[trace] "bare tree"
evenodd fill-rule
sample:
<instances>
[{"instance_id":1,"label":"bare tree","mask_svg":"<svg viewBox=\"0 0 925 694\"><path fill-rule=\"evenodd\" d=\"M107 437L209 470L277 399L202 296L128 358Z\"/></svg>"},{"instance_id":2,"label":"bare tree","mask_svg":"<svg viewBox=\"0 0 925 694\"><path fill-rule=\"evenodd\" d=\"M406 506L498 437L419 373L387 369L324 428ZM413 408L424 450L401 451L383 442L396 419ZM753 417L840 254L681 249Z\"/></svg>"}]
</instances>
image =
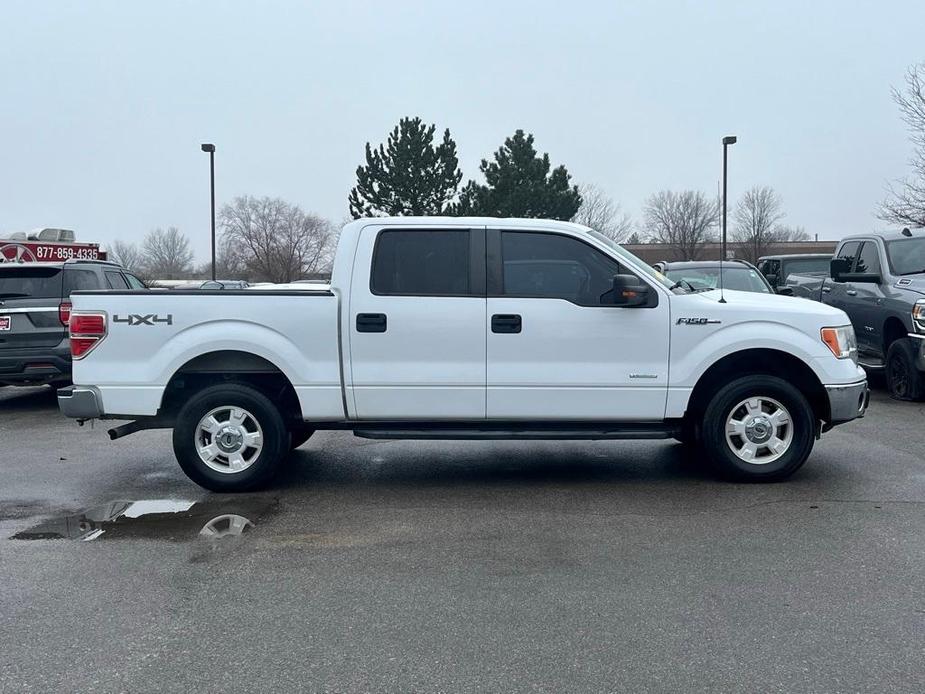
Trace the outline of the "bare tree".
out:
<instances>
[{"instance_id":1,"label":"bare tree","mask_svg":"<svg viewBox=\"0 0 925 694\"><path fill-rule=\"evenodd\" d=\"M221 211L221 222L223 231L222 248L228 263L239 263L253 279L281 283L303 278L307 273L323 270L330 262L335 235L332 225L327 221L279 198L243 196L224 206Z\"/></svg>"},{"instance_id":2,"label":"bare tree","mask_svg":"<svg viewBox=\"0 0 925 694\"><path fill-rule=\"evenodd\" d=\"M678 260L696 260L700 258L704 244L712 240L718 217L718 209L715 201L710 200L702 192L689 190L680 192L662 191L649 197L644 205L643 218L643 228L649 240L667 245L674 249Z\"/></svg>"},{"instance_id":3,"label":"bare tree","mask_svg":"<svg viewBox=\"0 0 925 694\"><path fill-rule=\"evenodd\" d=\"M755 186L744 193L733 213L732 239L740 244L739 248L746 259L753 263L765 252L769 245L777 241L776 234L781 221L785 217L782 200L773 188L766 186Z\"/></svg>"},{"instance_id":4,"label":"bare tree","mask_svg":"<svg viewBox=\"0 0 925 694\"><path fill-rule=\"evenodd\" d=\"M135 243L118 240L113 243L112 247L109 251L109 259L113 260L132 272L137 275L145 275L144 269L143 256L138 247Z\"/></svg>"},{"instance_id":5,"label":"bare tree","mask_svg":"<svg viewBox=\"0 0 925 694\"><path fill-rule=\"evenodd\" d=\"M881 205L878 215L880 219L895 224L921 228L925 226L925 63L910 67L906 75L906 92L893 88L892 95L910 132L910 138L914 148L912 157L909 162L912 169L911 176L888 186L888 196Z\"/></svg>"},{"instance_id":6,"label":"bare tree","mask_svg":"<svg viewBox=\"0 0 925 694\"><path fill-rule=\"evenodd\" d=\"M630 216L622 210L621 206L596 185L590 184L579 185L582 202L576 214L570 220L591 228L619 243L629 235L632 229L632 222Z\"/></svg>"},{"instance_id":7,"label":"bare tree","mask_svg":"<svg viewBox=\"0 0 925 694\"><path fill-rule=\"evenodd\" d=\"M798 226L779 225L772 233L773 243L802 242L811 241L810 235L806 232L804 227Z\"/></svg>"},{"instance_id":8,"label":"bare tree","mask_svg":"<svg viewBox=\"0 0 925 694\"><path fill-rule=\"evenodd\" d=\"M143 254L143 263L147 276L152 279L180 279L185 278L191 273L194 256L190 246L189 238L175 227L169 227L165 230L160 228L150 231L145 237L142 244Z\"/></svg>"}]
</instances>

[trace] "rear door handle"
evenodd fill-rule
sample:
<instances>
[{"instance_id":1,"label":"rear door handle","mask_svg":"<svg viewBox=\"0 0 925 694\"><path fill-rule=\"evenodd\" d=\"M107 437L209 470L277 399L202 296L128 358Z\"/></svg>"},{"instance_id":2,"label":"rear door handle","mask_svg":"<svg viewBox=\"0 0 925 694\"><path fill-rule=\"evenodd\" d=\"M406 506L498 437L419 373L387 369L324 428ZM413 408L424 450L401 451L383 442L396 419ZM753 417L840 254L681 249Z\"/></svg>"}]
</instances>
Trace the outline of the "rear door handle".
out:
<instances>
[{"instance_id":1,"label":"rear door handle","mask_svg":"<svg viewBox=\"0 0 925 694\"><path fill-rule=\"evenodd\" d=\"M846 289L846 294L850 296L855 296L857 295L857 291L853 289L848 289L847 291Z\"/></svg>"},{"instance_id":2,"label":"rear door handle","mask_svg":"<svg viewBox=\"0 0 925 694\"><path fill-rule=\"evenodd\" d=\"M822 286L822 292L825 293L830 293L831 289L828 287L824 286L823 288Z\"/></svg>"},{"instance_id":3,"label":"rear door handle","mask_svg":"<svg viewBox=\"0 0 925 694\"><path fill-rule=\"evenodd\" d=\"M386 314L380 313L359 313L356 317L356 328L357 332L366 333L384 333L387 329L387 318Z\"/></svg>"},{"instance_id":4,"label":"rear door handle","mask_svg":"<svg viewBox=\"0 0 925 694\"><path fill-rule=\"evenodd\" d=\"M522 328L522 319L521 315L515 314L494 314L491 318L491 329L493 333L520 333Z\"/></svg>"}]
</instances>

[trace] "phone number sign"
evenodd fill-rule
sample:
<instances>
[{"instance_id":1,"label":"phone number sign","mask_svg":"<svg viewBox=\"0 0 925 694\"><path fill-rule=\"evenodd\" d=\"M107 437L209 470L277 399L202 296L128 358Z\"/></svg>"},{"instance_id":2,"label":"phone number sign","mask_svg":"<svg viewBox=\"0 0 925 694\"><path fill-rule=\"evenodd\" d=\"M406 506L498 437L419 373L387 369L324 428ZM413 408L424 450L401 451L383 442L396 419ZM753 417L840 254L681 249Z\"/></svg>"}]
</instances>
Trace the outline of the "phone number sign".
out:
<instances>
[{"instance_id":1,"label":"phone number sign","mask_svg":"<svg viewBox=\"0 0 925 694\"><path fill-rule=\"evenodd\" d=\"M100 260L105 259L106 254L100 250L97 244L70 244L48 243L25 241L6 242L0 241L0 262L59 262L71 259L90 260Z\"/></svg>"}]
</instances>

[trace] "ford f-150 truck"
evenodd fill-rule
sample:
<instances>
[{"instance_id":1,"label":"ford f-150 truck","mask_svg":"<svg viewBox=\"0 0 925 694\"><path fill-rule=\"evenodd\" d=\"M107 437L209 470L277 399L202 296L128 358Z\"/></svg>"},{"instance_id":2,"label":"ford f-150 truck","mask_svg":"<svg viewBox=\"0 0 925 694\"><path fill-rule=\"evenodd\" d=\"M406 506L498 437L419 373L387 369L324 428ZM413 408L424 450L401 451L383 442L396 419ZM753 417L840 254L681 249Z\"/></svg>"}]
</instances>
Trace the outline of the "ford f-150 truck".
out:
<instances>
[{"instance_id":1,"label":"ford f-150 truck","mask_svg":"<svg viewBox=\"0 0 925 694\"><path fill-rule=\"evenodd\" d=\"M892 397L902 400L920 400L925 398L925 232L912 232L907 229L900 232L874 233L848 237L841 241L832 260L828 276L792 274L788 279L793 295L816 300L844 311L850 318L857 336L860 363L867 370L883 372Z\"/></svg>"},{"instance_id":2,"label":"ford f-150 truck","mask_svg":"<svg viewBox=\"0 0 925 694\"><path fill-rule=\"evenodd\" d=\"M239 491L266 483L285 455L319 428L349 430L359 437L395 439L605 439L676 438L698 448L726 474L754 480L782 479L801 467L821 432L862 415L869 401L865 373L857 364L854 332L844 312L817 303L743 292L697 291L671 282L599 232L566 222L483 218L383 218L352 221L341 232L330 285L302 289L76 292L69 326L76 385L58 392L61 411L80 420L106 418L134 420L109 430L113 439L143 428L172 427L174 453L189 478L214 491Z\"/></svg>"}]
</instances>

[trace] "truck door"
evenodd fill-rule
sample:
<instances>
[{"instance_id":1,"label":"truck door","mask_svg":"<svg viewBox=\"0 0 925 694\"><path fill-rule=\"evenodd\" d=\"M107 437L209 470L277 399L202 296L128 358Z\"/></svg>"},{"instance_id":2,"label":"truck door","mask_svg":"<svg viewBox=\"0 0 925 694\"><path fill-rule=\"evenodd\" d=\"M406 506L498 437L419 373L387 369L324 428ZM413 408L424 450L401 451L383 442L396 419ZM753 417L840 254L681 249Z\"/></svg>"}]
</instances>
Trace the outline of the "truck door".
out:
<instances>
[{"instance_id":1,"label":"truck door","mask_svg":"<svg viewBox=\"0 0 925 694\"><path fill-rule=\"evenodd\" d=\"M847 293L848 287L848 283L843 281L839 281L829 278L824 281L822 288L822 294L821 298L822 302L839 309L847 311L847 301L849 297ZM860 241L850 241L843 244L839 250L836 257L848 260L849 272L853 272L857 257L860 245Z\"/></svg>"},{"instance_id":2,"label":"truck door","mask_svg":"<svg viewBox=\"0 0 925 694\"><path fill-rule=\"evenodd\" d=\"M885 356L882 352L882 342L883 314L881 308L884 297L882 283L864 282L848 282L846 290L848 311L854 326L859 346L859 355L863 361L870 363L872 357L883 360ZM878 244L873 240L865 240L860 248L854 272L880 275L882 280L882 266Z\"/></svg>"},{"instance_id":3,"label":"truck door","mask_svg":"<svg viewBox=\"0 0 925 694\"><path fill-rule=\"evenodd\" d=\"M357 419L479 419L485 417L486 341L485 256L484 228L434 228L413 226L401 227L364 227L354 260L350 294L345 312L350 324L341 326L342 333L349 330L348 399L352 396Z\"/></svg>"},{"instance_id":4,"label":"truck door","mask_svg":"<svg viewBox=\"0 0 925 694\"><path fill-rule=\"evenodd\" d=\"M487 417L500 419L662 420L665 411L668 379L669 305L664 295L654 308L623 308L602 302L601 295L612 289L613 275L629 272L619 262L587 242L570 235L544 231L488 230L487 392Z\"/></svg>"}]
</instances>

